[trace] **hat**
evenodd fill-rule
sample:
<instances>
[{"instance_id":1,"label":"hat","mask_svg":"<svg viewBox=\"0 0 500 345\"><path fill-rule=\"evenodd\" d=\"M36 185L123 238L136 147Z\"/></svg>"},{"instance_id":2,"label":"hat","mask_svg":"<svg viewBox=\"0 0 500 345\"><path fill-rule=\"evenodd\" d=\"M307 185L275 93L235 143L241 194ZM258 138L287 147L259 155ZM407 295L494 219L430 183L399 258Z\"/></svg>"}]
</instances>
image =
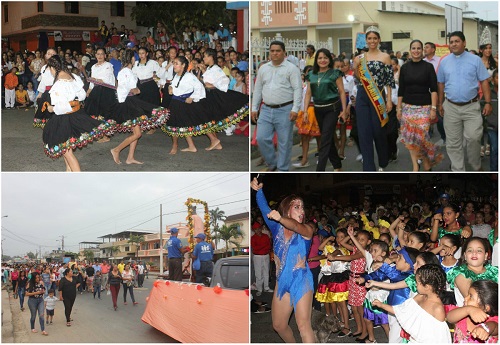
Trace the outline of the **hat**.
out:
<instances>
[{"instance_id":1,"label":"hat","mask_svg":"<svg viewBox=\"0 0 500 345\"><path fill-rule=\"evenodd\" d=\"M411 207L412 211L413 209L413 208L417 207L419 210L420 213L422 211L422 207L417 203L415 205L414 203Z\"/></svg>"},{"instance_id":2,"label":"hat","mask_svg":"<svg viewBox=\"0 0 500 345\"><path fill-rule=\"evenodd\" d=\"M178 231L178 228L174 228L176 227L170 229L170 233L178 233L179 229Z\"/></svg>"},{"instance_id":3,"label":"hat","mask_svg":"<svg viewBox=\"0 0 500 345\"><path fill-rule=\"evenodd\" d=\"M439 197L442 198L449 199L450 197L450 195L446 193L444 193Z\"/></svg>"},{"instance_id":4,"label":"hat","mask_svg":"<svg viewBox=\"0 0 500 345\"><path fill-rule=\"evenodd\" d=\"M205 234L201 233L198 234L194 237L197 238L198 238L202 240L205 240L206 236Z\"/></svg>"},{"instance_id":5,"label":"hat","mask_svg":"<svg viewBox=\"0 0 500 345\"><path fill-rule=\"evenodd\" d=\"M377 206L377 210L376 208L377 212L380 210L382 210L386 211L385 207L382 205L378 207Z\"/></svg>"},{"instance_id":6,"label":"hat","mask_svg":"<svg viewBox=\"0 0 500 345\"><path fill-rule=\"evenodd\" d=\"M255 230L261 227L262 225L258 222L254 222L252 225L252 230Z\"/></svg>"},{"instance_id":7,"label":"hat","mask_svg":"<svg viewBox=\"0 0 500 345\"><path fill-rule=\"evenodd\" d=\"M386 221L381 219L381 220L378 221L378 226L382 226L387 228L391 227L390 226L389 222Z\"/></svg>"},{"instance_id":8,"label":"hat","mask_svg":"<svg viewBox=\"0 0 500 345\"><path fill-rule=\"evenodd\" d=\"M127 43L126 47L127 45L127 48L132 48L136 45L132 42L128 42L130 43Z\"/></svg>"},{"instance_id":9,"label":"hat","mask_svg":"<svg viewBox=\"0 0 500 345\"><path fill-rule=\"evenodd\" d=\"M87 43L86 46L88 48L94 48L93 44L89 43Z\"/></svg>"}]
</instances>

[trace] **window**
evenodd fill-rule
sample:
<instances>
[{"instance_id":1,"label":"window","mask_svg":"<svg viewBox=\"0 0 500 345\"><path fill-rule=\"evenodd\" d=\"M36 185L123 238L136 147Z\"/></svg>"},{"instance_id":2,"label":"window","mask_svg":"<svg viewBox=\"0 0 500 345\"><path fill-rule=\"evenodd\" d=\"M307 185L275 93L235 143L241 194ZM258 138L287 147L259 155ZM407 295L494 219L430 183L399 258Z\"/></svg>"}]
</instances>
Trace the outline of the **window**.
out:
<instances>
[{"instance_id":1,"label":"window","mask_svg":"<svg viewBox=\"0 0 500 345\"><path fill-rule=\"evenodd\" d=\"M128 246L125 247L125 252L128 252L130 249L130 247Z\"/></svg>"},{"instance_id":2,"label":"window","mask_svg":"<svg viewBox=\"0 0 500 345\"><path fill-rule=\"evenodd\" d=\"M275 3L276 14L291 13L293 12L292 6L292 2L290 1L279 1Z\"/></svg>"},{"instance_id":3,"label":"window","mask_svg":"<svg viewBox=\"0 0 500 345\"><path fill-rule=\"evenodd\" d=\"M8 5L4 5L4 23L7 23L8 21Z\"/></svg>"},{"instance_id":4,"label":"window","mask_svg":"<svg viewBox=\"0 0 500 345\"><path fill-rule=\"evenodd\" d=\"M220 274L225 288L236 289L247 289L249 284L248 281L249 270L249 266L231 265L221 267L221 271Z\"/></svg>"},{"instance_id":5,"label":"window","mask_svg":"<svg viewBox=\"0 0 500 345\"><path fill-rule=\"evenodd\" d=\"M439 36L441 38L445 38L446 36L446 32L444 30L440 30L439 33L440 33Z\"/></svg>"},{"instance_id":6,"label":"window","mask_svg":"<svg viewBox=\"0 0 500 345\"><path fill-rule=\"evenodd\" d=\"M65 13L69 13L78 14L79 12L79 3L77 2L65 2Z\"/></svg>"},{"instance_id":7,"label":"window","mask_svg":"<svg viewBox=\"0 0 500 345\"><path fill-rule=\"evenodd\" d=\"M125 17L125 5L123 1L118 1L120 2L111 2L111 16Z\"/></svg>"},{"instance_id":8,"label":"window","mask_svg":"<svg viewBox=\"0 0 500 345\"><path fill-rule=\"evenodd\" d=\"M37 11L39 12L43 12L43 2L37 2Z\"/></svg>"},{"instance_id":9,"label":"window","mask_svg":"<svg viewBox=\"0 0 500 345\"><path fill-rule=\"evenodd\" d=\"M399 32L397 33L393 33L393 39L407 39L411 38L411 36L410 32Z\"/></svg>"},{"instance_id":10,"label":"window","mask_svg":"<svg viewBox=\"0 0 500 345\"><path fill-rule=\"evenodd\" d=\"M346 52L347 56L351 56L349 55L352 54L352 38L340 38L339 41L339 54L343 53L341 52Z\"/></svg>"}]
</instances>

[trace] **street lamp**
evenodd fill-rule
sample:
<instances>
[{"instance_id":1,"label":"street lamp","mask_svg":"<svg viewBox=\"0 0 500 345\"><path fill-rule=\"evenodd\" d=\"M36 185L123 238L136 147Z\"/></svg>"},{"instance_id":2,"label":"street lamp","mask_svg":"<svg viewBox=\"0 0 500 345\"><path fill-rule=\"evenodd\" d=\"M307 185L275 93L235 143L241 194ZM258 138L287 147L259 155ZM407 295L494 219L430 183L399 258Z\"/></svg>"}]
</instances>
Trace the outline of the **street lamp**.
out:
<instances>
[{"instance_id":1,"label":"street lamp","mask_svg":"<svg viewBox=\"0 0 500 345\"><path fill-rule=\"evenodd\" d=\"M359 21L359 16L350 14L350 15L347 16L348 21L352 22L357 21Z\"/></svg>"}]
</instances>

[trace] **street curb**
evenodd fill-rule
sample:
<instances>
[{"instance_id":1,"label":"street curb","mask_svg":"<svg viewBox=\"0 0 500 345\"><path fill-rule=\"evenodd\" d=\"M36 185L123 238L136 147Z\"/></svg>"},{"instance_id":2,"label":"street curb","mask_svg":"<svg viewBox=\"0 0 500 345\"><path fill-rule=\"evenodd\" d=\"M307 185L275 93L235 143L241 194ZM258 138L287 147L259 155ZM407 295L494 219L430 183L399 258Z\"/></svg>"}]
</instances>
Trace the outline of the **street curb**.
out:
<instances>
[{"instance_id":1,"label":"street curb","mask_svg":"<svg viewBox=\"0 0 500 345\"><path fill-rule=\"evenodd\" d=\"M2 339L2 343L29 343L29 334L28 330L23 322L22 313L19 307L19 300L12 297L10 293L6 290L2 290L2 305L9 305L9 308L5 308L5 312L3 312ZM27 298L25 301L27 305Z\"/></svg>"}]
</instances>

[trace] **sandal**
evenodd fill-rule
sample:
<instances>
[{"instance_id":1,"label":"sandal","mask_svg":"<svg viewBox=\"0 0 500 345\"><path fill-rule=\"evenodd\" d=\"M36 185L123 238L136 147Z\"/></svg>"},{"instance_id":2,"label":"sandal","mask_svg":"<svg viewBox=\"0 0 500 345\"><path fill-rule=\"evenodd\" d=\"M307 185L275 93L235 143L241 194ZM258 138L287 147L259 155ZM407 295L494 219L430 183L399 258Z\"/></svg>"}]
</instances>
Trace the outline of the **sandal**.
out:
<instances>
[{"instance_id":1,"label":"sandal","mask_svg":"<svg viewBox=\"0 0 500 345\"><path fill-rule=\"evenodd\" d=\"M338 337L341 337L352 336L352 334L349 328L344 327L344 328L341 329L338 334ZM345 333L341 331L344 330L348 330L348 333Z\"/></svg>"},{"instance_id":2,"label":"sandal","mask_svg":"<svg viewBox=\"0 0 500 345\"><path fill-rule=\"evenodd\" d=\"M67 322L66 324L69 328L71 326L71 322Z\"/></svg>"},{"instance_id":3,"label":"sandal","mask_svg":"<svg viewBox=\"0 0 500 345\"><path fill-rule=\"evenodd\" d=\"M38 331L36 329L32 329L32 333L37 333Z\"/></svg>"},{"instance_id":4,"label":"sandal","mask_svg":"<svg viewBox=\"0 0 500 345\"><path fill-rule=\"evenodd\" d=\"M366 339L365 342L366 343L377 343L377 341L375 340Z\"/></svg>"},{"instance_id":5,"label":"sandal","mask_svg":"<svg viewBox=\"0 0 500 345\"><path fill-rule=\"evenodd\" d=\"M481 146L480 152L480 156L483 157L484 157L485 153L485 147L483 146Z\"/></svg>"},{"instance_id":6,"label":"sandal","mask_svg":"<svg viewBox=\"0 0 500 345\"><path fill-rule=\"evenodd\" d=\"M46 331L42 331L42 333L40 334L47 336L48 336L48 333Z\"/></svg>"},{"instance_id":7,"label":"sandal","mask_svg":"<svg viewBox=\"0 0 500 345\"><path fill-rule=\"evenodd\" d=\"M490 154L490 145L486 145L485 154L487 156L491 155Z\"/></svg>"}]
</instances>

